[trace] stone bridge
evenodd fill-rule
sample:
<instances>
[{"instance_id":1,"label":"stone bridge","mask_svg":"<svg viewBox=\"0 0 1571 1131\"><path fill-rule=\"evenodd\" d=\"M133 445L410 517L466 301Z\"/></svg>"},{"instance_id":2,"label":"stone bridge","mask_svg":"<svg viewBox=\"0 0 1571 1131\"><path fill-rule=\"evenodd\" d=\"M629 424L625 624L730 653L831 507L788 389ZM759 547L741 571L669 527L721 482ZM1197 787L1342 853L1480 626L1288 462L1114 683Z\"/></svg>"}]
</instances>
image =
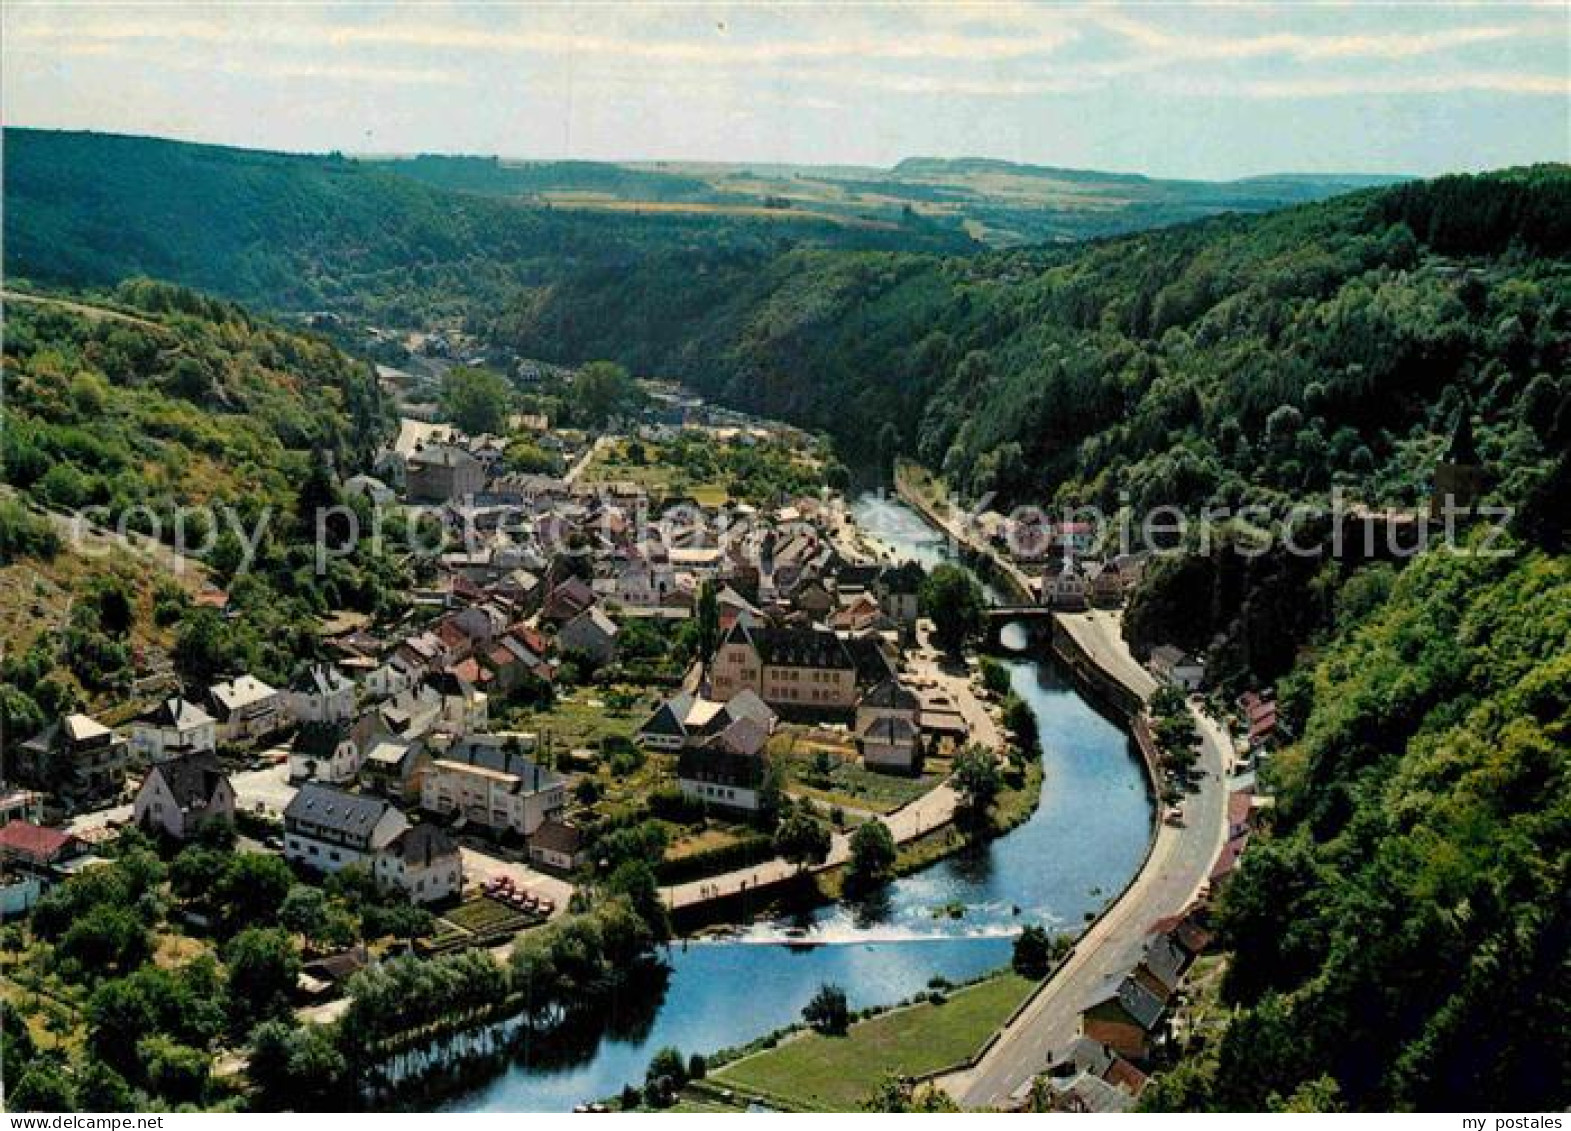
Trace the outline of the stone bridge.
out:
<instances>
[{"instance_id":1,"label":"stone bridge","mask_svg":"<svg viewBox=\"0 0 1571 1131\"><path fill-rule=\"evenodd\" d=\"M985 631L983 645L985 650L1019 653L1032 651L1037 642L1051 637L1054 610L1048 606L1036 604L990 605L985 611ZM1001 638L1003 630L1009 624L1020 624L1028 637L1024 645L1009 646L1004 644Z\"/></svg>"}]
</instances>

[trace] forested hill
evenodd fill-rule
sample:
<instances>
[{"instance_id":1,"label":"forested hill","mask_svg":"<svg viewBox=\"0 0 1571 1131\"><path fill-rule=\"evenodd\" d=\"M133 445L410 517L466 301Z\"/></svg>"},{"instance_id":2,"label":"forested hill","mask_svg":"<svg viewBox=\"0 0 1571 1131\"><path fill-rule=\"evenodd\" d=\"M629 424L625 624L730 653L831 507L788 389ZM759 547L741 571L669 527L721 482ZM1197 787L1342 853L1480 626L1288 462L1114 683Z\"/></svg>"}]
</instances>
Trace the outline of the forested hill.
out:
<instances>
[{"instance_id":1,"label":"forested hill","mask_svg":"<svg viewBox=\"0 0 1571 1131\"><path fill-rule=\"evenodd\" d=\"M637 261L628 272L583 271L536 291L498 321L495 333L529 353L563 360L611 355L642 371L686 378L719 398L832 431L868 457L913 453L973 498L994 490L1009 498L1054 496L1109 505L1125 490L1136 506L1298 496L1344 482L1385 503L1412 502L1462 402L1475 406L1485 457L1517 478L1500 486L1519 499L1547 472L1549 430L1568 393L1565 377L1571 326L1571 167L1539 167L1371 190L1259 217L1232 216L1065 249L959 257L802 251L767 257L694 250Z\"/></svg>"},{"instance_id":2,"label":"forested hill","mask_svg":"<svg viewBox=\"0 0 1571 1131\"><path fill-rule=\"evenodd\" d=\"M1428 553L1395 575L1389 566L1370 567L1338 597L1337 632L1301 675L1312 703L1300 742L1276 756L1276 805L1269 835L1255 838L1223 896L1220 927L1232 956L1222 992L1236 1013L1176 1070L1160 1076L1144 1102L1166 1110L1364 1109L1561 1111L1571 1100L1571 883L1571 561L1512 546L1507 558Z\"/></svg>"},{"instance_id":3,"label":"forested hill","mask_svg":"<svg viewBox=\"0 0 1571 1131\"><path fill-rule=\"evenodd\" d=\"M407 325L436 314L462 313L475 304L500 304L520 286L549 283L570 269L616 269L633 257L695 247L775 252L793 246L969 251L973 243L962 233L911 217L899 224L855 224L798 215L759 217L699 213L619 214L571 211L448 190L337 155L290 155L129 136L7 128L5 132L4 234L6 276L69 286L107 286L137 275L170 280L276 312L327 308Z\"/></svg>"},{"instance_id":4,"label":"forested hill","mask_svg":"<svg viewBox=\"0 0 1571 1131\"><path fill-rule=\"evenodd\" d=\"M182 678L199 687L221 671L248 670L276 684L319 649L316 616L346 608L378 613L401 607L407 582L394 560L368 541L320 574L314 569L315 508L337 500L334 477L368 469L372 453L389 439L393 419L369 364L349 358L318 338L281 329L232 304L143 279L91 300L19 296L7 291L4 357L5 427L0 433L0 614L5 614L5 662L0 665L0 712L12 736L34 734L46 717L76 702L124 701L132 674L131 640L163 639ZM179 586L152 583L145 570L121 576L141 590L137 613L104 614L84 564L48 521L21 501L62 514L85 510L111 528L122 516L131 528L172 542L177 521L184 522L185 551L210 567L212 579L229 593L229 616L188 608ZM45 588L34 575L51 578L68 622L39 613ZM247 540L256 546L251 569L239 572ZM132 556L116 553L104 564L133 566Z\"/></svg>"}]
</instances>

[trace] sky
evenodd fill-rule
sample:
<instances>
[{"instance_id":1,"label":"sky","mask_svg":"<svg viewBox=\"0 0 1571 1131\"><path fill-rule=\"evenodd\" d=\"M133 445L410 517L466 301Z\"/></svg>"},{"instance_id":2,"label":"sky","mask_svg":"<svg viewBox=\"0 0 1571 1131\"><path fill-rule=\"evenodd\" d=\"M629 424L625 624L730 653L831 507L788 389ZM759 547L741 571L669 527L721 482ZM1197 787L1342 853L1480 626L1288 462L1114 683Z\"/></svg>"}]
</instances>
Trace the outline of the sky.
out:
<instances>
[{"instance_id":1,"label":"sky","mask_svg":"<svg viewBox=\"0 0 1571 1131\"><path fill-rule=\"evenodd\" d=\"M532 159L670 160L887 166L909 156L981 156L1052 165L1214 179L1278 172L1440 173L1571 158L1571 4L1363 2L1230 4L805 4L255 3L130 5L4 0L0 92L5 124L143 134L289 151L481 153Z\"/></svg>"}]
</instances>

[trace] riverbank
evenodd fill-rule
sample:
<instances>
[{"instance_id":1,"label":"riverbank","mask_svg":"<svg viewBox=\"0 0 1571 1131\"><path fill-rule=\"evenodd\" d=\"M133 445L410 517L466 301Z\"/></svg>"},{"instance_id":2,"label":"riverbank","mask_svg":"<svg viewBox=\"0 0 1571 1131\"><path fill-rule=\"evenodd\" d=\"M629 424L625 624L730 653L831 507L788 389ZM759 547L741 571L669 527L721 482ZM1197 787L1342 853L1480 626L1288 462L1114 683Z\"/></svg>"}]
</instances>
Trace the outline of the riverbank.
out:
<instances>
[{"instance_id":1,"label":"riverbank","mask_svg":"<svg viewBox=\"0 0 1571 1131\"><path fill-rule=\"evenodd\" d=\"M1012 972L1004 972L952 991L937 986L926 1000L888 1010L852 1024L842 1036L827 1035L807 1030L799 1031L772 1048L746 1055L714 1071L699 1090L712 1095L734 1094L783 1111L847 1112L859 1110L886 1076L927 1077L974 1056L998 1025L1027 998L1036 984Z\"/></svg>"},{"instance_id":2,"label":"riverbank","mask_svg":"<svg viewBox=\"0 0 1571 1131\"><path fill-rule=\"evenodd\" d=\"M1037 600L1031 578L953 518L957 509L950 504L942 486L926 469L907 461L899 461L894 468L894 480L897 496L931 525L949 539L965 562L1014 601L1023 604L1033 604Z\"/></svg>"}]
</instances>

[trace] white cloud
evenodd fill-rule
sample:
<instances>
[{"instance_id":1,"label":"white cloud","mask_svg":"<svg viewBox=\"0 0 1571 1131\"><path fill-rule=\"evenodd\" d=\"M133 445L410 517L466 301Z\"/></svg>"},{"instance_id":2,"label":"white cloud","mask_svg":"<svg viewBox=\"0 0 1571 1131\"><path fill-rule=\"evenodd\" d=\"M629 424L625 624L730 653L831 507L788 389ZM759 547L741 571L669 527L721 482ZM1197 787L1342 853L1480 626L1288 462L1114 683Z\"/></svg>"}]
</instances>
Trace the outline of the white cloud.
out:
<instances>
[{"instance_id":1,"label":"white cloud","mask_svg":"<svg viewBox=\"0 0 1571 1131\"><path fill-rule=\"evenodd\" d=\"M1365 59L1390 60L1415 58L1490 43L1567 34L1567 23L1553 21L1468 26L1430 31L1397 30L1334 35L1283 33L1233 37L1192 31L1178 33L1108 11L1095 16L1097 24L1150 52L1150 61L1244 60L1286 56L1303 60Z\"/></svg>"},{"instance_id":2,"label":"white cloud","mask_svg":"<svg viewBox=\"0 0 1571 1131\"><path fill-rule=\"evenodd\" d=\"M1231 84L1219 92L1261 98L1305 98L1392 94L1431 95L1472 92L1485 92L1513 95L1554 95L1571 99L1571 80L1565 75L1501 72L1448 72L1422 75L1382 75L1250 80Z\"/></svg>"}]
</instances>

